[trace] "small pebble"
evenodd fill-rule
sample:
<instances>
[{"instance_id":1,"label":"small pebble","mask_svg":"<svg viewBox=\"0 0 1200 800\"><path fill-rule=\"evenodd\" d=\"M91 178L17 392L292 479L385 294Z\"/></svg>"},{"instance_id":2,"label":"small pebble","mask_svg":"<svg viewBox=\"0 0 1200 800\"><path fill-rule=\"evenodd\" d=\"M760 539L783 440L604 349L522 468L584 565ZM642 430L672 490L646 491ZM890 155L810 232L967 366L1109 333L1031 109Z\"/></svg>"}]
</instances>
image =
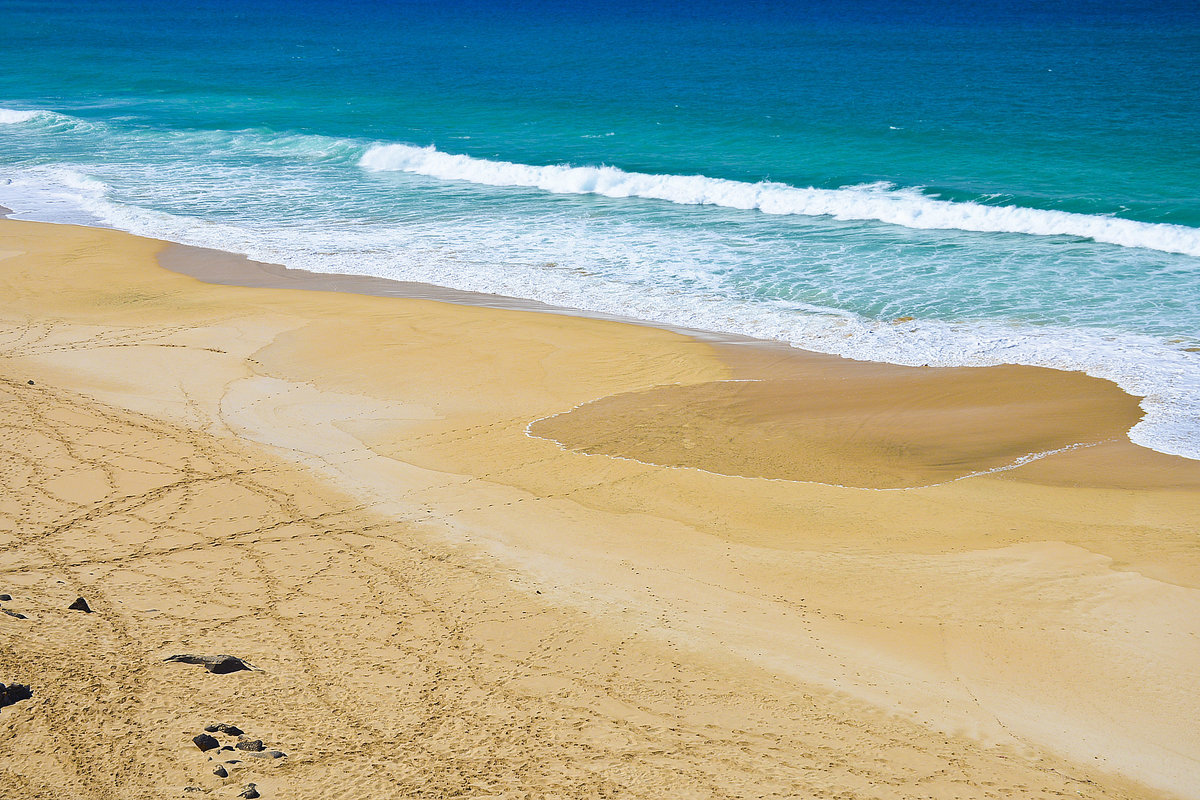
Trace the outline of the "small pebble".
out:
<instances>
[{"instance_id":1,"label":"small pebble","mask_svg":"<svg viewBox=\"0 0 1200 800\"><path fill-rule=\"evenodd\" d=\"M256 788L256 784L250 782L239 796L250 800L260 797L260 795Z\"/></svg>"},{"instance_id":2,"label":"small pebble","mask_svg":"<svg viewBox=\"0 0 1200 800\"><path fill-rule=\"evenodd\" d=\"M9 616L19 619L27 619L27 617L23 614L6 609L0 609L0 611Z\"/></svg>"},{"instance_id":3,"label":"small pebble","mask_svg":"<svg viewBox=\"0 0 1200 800\"><path fill-rule=\"evenodd\" d=\"M4 593L6 594L0 594L0 601L6 602L12 600L11 595Z\"/></svg>"},{"instance_id":4,"label":"small pebble","mask_svg":"<svg viewBox=\"0 0 1200 800\"><path fill-rule=\"evenodd\" d=\"M224 766L219 765L213 770L213 774L220 778L224 778L228 777L228 772Z\"/></svg>"},{"instance_id":5,"label":"small pebble","mask_svg":"<svg viewBox=\"0 0 1200 800\"><path fill-rule=\"evenodd\" d=\"M28 380L27 382L29 386L35 385L34 381L32 380Z\"/></svg>"}]
</instances>

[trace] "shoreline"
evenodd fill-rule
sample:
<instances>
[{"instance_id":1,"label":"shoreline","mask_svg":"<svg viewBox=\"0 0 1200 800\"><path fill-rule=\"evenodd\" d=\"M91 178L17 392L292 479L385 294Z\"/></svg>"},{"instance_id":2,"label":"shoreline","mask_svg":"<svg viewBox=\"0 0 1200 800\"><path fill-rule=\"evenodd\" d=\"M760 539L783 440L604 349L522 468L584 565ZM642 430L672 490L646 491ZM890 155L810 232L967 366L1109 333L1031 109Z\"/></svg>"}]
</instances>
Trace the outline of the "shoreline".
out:
<instances>
[{"instance_id":1,"label":"shoreline","mask_svg":"<svg viewBox=\"0 0 1200 800\"><path fill-rule=\"evenodd\" d=\"M428 614L458 613L467 674L516 647L520 657L476 686L486 696L519 677L523 699L546 715L527 741L543 753L502 750L496 771L558 757L549 742L588 728L547 698L586 695L585 686L623 686L584 704L606 733L588 746L605 772L621 776L618 740L651 765L666 741L688 767L662 765L660 790L703 768L728 770L708 779L751 797L771 780L776 791L856 791L845 770L884 770L871 780L910 797L949 768L958 795L995 796L985 785L1080 791L1095 797L1161 796L1116 774L1192 798L1200 755L1188 666L1194 663L1200 603L1200 552L1195 541L1200 464L1129 444L1126 432L1139 413L1136 400L1107 381L1035 367L916 368L841 359L777 346L711 341L650 325L415 299L204 284L156 265L174 246L110 230L0 221L7 372L34 380L39 404L67 403L166 431L228 461L233 475L265 466L311 508L245 527L222 516L230 499L178 506L193 528L165 534L97 510L84 533L17 542L0 575L52 586L51 573L92 590L132 637L127 656L144 640L248 654L268 675L332 674L333 664L309 659L301 672L291 665L301 633L340 658L351 681L335 680L372 742L382 735L365 713L372 700L401 715L422 697L397 665L438 652L438 637L405 627L402 659L387 641L407 612L370 610L415 596L412 585L389 598L371 586L398 578L356 545L359 530L387 531L371 544L434 571L420 590ZM139 603L170 584L198 589L223 574L206 561L142 570L197 531L207 531L239 577L240 603L271 610L188 641L196 616L179 590L170 590L172 623L118 612L116 597ZM130 491L98 466L80 471L63 450L61 475L34 477L7 500L29 505L39 485L53 486L30 507L57 519L59 501L102 510ZM918 489L902 489L919 475L959 473L1059 441L1093 443L1005 471ZM697 709L675 727L712 742L698 751L666 731L656 676L696 691ZM865 492L811 480L776 480L769 468L794 468L796 454L833 483L899 481L900 492ZM320 786L332 764L300 755L277 785L281 793ZM845 752L845 764L788 771L822 740ZM357 562L325 569L307 568L307 548L355 550ZM282 598L297 596L341 621L334 630L304 622ZM33 632L0 655L7 673L46 643ZM315 707L306 698L279 721L314 753L314 730L292 714ZM763 717L730 721L729 695L757 698ZM549 615L563 635L550 645L518 620ZM40 723L5 711L0 734L17 738ZM525 436L528 425L556 418L555 441ZM466 575L487 585L486 603L456 589ZM170 465L170 448L150 441L133 450ZM66 642L88 635L42 609ZM266 272L289 285L346 279ZM333 512L366 515L322 531L320 519ZM493 755L507 733L479 722ZM258 586L253 559L269 564L274 583ZM628 796L658 796L629 775ZM213 274L224 267L203 251L193 256ZM782 741L789 759L757 762ZM915 746L880 766L875 752ZM266 533L309 525L292 540ZM607 654L629 650L617 673ZM171 691L195 691L179 676ZM451 736L439 752L459 753ZM42 430L30 421L17 438Z\"/></svg>"},{"instance_id":2,"label":"shoreline","mask_svg":"<svg viewBox=\"0 0 1200 800\"><path fill-rule=\"evenodd\" d=\"M322 273L254 261L242 255L169 242L156 258L162 268L212 284L257 288L341 292L378 297L425 300L484 308L552 314L648 327L677 333L714 345L731 372L732 381L827 380L832 373L849 373L861 392L869 386L883 387L883 391L902 391L924 371L973 383L981 373L1009 372L998 383L1025 383L1031 395L1047 382L1064 381L1066 393L1095 391L1095 386L1108 385L1139 402L1142 398L1126 392L1111 381L1053 368L1009 364L986 367L909 367L886 362L864 361L797 348L789 344L545 304L534 300L458 290L436 285L371 276ZM1066 482L1105 481L1105 485L1121 488L1168 486L1200 490L1200 462L1152 450L1129 440L1128 432L1143 416L1140 408L1135 412L1123 409L1124 419L1132 420L1123 432L1110 428L1096 441L1056 441L1040 450L1012 452L1008 463L987 463L978 470L947 477L953 480L1017 468L1054 455L1066 462L1061 470L1039 470L1040 480ZM1119 476L1095 466L1096 454L1074 454L1077 449L1099 447L1100 459L1111 459L1127 466ZM1172 475L1181 470L1192 476L1179 481ZM1055 408L1060 417L1070 409ZM587 401L590 406L605 397ZM811 411L798 408L793 414Z\"/></svg>"},{"instance_id":3,"label":"shoreline","mask_svg":"<svg viewBox=\"0 0 1200 800\"><path fill-rule=\"evenodd\" d=\"M780 346L824 355L896 365L928 365L943 368L1015 365L1034 366L1068 372L1078 371L1120 385L1124 391L1141 398L1145 414L1130 433L1141 447L1200 462L1200 452L1194 448L1195 377L1189 348L1179 351L1174 343L1158 342L1135 363L1103 343L1114 335L1123 342L1123 334L1088 328L1018 328L981 320L961 326L953 322L934 320L860 320L851 336L819 322L802 333L780 327L742 333L742 324L720 317L692 322L710 329L691 327L688 320L676 320L670 315L643 306L634 317L628 308L611 311L586 311L589 301L575 298L571 307L520 297L443 287L430 283L382 278L364 274L321 273L250 261L262 278L262 285L300 288L303 284L384 296L412 296L497 307L535 309L653 326L731 342L765 343L777 340ZM175 243L182 251L190 247L225 260L220 249ZM231 264L245 257L231 253ZM593 307L609 308L603 301ZM785 342L789 336L803 341Z\"/></svg>"}]
</instances>

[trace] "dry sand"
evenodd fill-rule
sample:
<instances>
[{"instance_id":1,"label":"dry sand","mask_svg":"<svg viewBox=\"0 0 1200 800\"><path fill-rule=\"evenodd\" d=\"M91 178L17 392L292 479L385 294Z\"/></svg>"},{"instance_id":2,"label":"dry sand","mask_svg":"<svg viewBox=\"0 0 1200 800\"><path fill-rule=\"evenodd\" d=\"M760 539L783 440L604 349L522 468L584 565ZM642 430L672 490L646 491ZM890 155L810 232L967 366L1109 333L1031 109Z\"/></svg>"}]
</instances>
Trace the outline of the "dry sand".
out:
<instances>
[{"instance_id":1,"label":"dry sand","mask_svg":"<svg viewBox=\"0 0 1200 800\"><path fill-rule=\"evenodd\" d=\"M251 780L266 798L533 797L1109 798L1200 797L1200 546L1200 467L1130 445L1123 432L1138 418L1136 403L1105 381L1033 368L913 371L596 319L355 294L209 285L158 267L165 244L110 231L0 220L0 470L0 591L26 620L0 614L0 681L31 684L34 698L0 710L0 797L233 797ZM215 722L233 723L288 756L274 761L223 751L232 777L222 780L190 738ZM173 653L237 654L259 669L221 675L162 660ZM1063 451L1008 470L1023 454ZM96 613L66 610L81 595Z\"/></svg>"}]
</instances>

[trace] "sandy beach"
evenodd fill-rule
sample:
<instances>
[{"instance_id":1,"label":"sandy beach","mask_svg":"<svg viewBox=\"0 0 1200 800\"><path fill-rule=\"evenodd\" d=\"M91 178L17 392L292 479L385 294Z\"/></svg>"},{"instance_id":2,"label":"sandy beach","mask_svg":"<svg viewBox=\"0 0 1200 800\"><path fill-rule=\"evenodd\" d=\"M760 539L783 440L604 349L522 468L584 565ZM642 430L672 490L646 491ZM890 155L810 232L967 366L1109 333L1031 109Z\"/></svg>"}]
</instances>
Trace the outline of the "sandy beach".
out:
<instances>
[{"instance_id":1,"label":"sandy beach","mask_svg":"<svg viewBox=\"0 0 1200 800\"><path fill-rule=\"evenodd\" d=\"M0 796L15 798L235 797L251 781L264 798L1200 798L1200 463L1133 446L1125 433L1142 415L1137 401L1106 380L1033 367L935 369L856 362L777 346L552 312L492 298L293 272L103 229L0 220L0 469L0 609L0 682L30 685L32 698L0 709ZM270 751L201 750L192 739L217 722L236 726ZM176 654L234 654L256 668L223 675L164 659ZM80 596L93 613L67 609Z\"/></svg>"}]
</instances>

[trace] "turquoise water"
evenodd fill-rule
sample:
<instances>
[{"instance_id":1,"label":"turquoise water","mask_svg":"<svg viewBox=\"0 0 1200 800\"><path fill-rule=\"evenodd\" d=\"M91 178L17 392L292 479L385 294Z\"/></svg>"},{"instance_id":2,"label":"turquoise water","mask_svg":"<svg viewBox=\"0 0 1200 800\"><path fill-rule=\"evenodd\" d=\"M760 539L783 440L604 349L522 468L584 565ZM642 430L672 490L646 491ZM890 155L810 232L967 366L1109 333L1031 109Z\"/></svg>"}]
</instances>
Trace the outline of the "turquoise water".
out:
<instances>
[{"instance_id":1,"label":"turquoise water","mask_svg":"<svg viewBox=\"0 0 1200 800\"><path fill-rule=\"evenodd\" d=\"M0 202L26 218L100 224L314 270L378 274L716 330L747 333L850 356L920 364L1028 363L1087 370L1147 396L1138 442L1200 458L1200 271L1200 11L1195 3L1046 2L808 3L358 2L31 3L0 0Z\"/></svg>"}]
</instances>

